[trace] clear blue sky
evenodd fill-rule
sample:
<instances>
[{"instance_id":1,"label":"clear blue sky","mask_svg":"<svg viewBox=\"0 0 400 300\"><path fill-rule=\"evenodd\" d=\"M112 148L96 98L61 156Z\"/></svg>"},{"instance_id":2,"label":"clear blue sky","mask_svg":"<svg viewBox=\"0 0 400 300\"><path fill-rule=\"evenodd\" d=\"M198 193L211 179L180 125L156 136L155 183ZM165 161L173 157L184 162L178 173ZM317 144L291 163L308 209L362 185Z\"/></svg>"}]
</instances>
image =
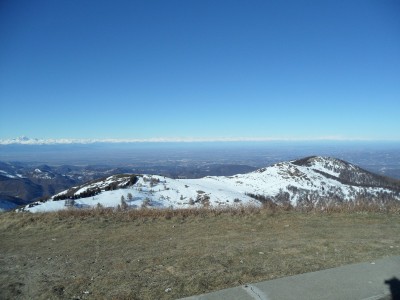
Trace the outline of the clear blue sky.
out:
<instances>
[{"instance_id":1,"label":"clear blue sky","mask_svg":"<svg viewBox=\"0 0 400 300\"><path fill-rule=\"evenodd\" d=\"M114 1L1 0L0 5L0 138L11 138L23 135L40 138L82 138L235 137L308 138L330 137L385 139L400 139L400 2L395 0L323 1L231 1L206 0Z\"/></svg>"}]
</instances>

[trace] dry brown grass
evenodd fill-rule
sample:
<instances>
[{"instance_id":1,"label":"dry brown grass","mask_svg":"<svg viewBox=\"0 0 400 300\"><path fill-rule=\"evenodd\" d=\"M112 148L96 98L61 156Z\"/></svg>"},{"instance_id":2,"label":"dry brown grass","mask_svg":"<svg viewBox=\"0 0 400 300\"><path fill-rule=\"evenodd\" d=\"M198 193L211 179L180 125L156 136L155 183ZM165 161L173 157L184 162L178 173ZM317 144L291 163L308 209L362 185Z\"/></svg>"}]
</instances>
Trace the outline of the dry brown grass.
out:
<instances>
[{"instance_id":1,"label":"dry brown grass","mask_svg":"<svg viewBox=\"0 0 400 300\"><path fill-rule=\"evenodd\" d=\"M69 299L73 298L90 299L172 299L216 290L241 284L318 270L355 262L366 261L392 255L400 255L400 208L395 205L385 207L356 205L307 209L239 207L235 209L139 210L118 211L109 209L73 210L39 214L19 213L0 214L0 298L33 299Z\"/></svg>"}]
</instances>

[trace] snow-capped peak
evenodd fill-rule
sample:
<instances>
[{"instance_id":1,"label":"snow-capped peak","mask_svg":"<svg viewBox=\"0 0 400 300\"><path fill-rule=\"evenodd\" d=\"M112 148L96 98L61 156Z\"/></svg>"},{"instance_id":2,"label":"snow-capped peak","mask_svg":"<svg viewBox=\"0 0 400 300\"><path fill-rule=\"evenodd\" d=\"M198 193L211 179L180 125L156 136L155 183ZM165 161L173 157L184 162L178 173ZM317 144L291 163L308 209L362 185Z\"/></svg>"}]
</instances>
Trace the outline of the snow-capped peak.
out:
<instances>
[{"instance_id":1,"label":"snow-capped peak","mask_svg":"<svg viewBox=\"0 0 400 300\"><path fill-rule=\"evenodd\" d=\"M238 174L234 176L210 176L199 179L173 179L161 176L149 175L117 175L69 189L51 198L49 202L32 204L25 209L32 211L55 210L64 208L64 201L74 200L74 207L92 207L98 204L110 207L117 207L123 199L126 205L132 207L141 207L145 206L182 208L196 206L229 206L241 204L261 205L265 201L294 206L349 201L357 201L396 200L400 200L400 181L390 180L362 169L347 162L334 158L314 156L298 160L283 162L245 174Z\"/></svg>"}]
</instances>

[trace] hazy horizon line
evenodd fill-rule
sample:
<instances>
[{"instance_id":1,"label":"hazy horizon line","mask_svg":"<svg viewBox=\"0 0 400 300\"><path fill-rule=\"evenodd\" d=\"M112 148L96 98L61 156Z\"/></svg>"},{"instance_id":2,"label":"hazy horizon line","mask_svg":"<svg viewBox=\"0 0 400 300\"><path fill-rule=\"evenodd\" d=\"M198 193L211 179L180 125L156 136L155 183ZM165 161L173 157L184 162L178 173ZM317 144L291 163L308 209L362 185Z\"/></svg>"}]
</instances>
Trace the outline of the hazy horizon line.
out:
<instances>
[{"instance_id":1,"label":"hazy horizon line","mask_svg":"<svg viewBox=\"0 0 400 300\"><path fill-rule=\"evenodd\" d=\"M400 139L381 139L371 138L334 136L310 137L218 137L214 138L182 137L169 137L147 138L50 138L46 139L42 138L30 138L23 136L18 138L6 139L0 139L0 145L8 145L13 144L30 145L53 144L83 144L106 143L187 143L210 142L298 142L329 141L336 142L344 141L387 142L400 142Z\"/></svg>"}]
</instances>

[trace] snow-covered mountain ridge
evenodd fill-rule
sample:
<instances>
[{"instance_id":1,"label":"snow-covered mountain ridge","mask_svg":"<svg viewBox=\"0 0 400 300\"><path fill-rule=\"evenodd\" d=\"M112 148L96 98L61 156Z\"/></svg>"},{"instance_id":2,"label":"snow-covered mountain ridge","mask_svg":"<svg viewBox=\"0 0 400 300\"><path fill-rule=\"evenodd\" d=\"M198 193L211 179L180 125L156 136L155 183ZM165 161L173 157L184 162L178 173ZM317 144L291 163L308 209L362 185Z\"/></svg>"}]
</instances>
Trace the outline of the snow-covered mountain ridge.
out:
<instances>
[{"instance_id":1,"label":"snow-covered mountain ridge","mask_svg":"<svg viewBox=\"0 0 400 300\"><path fill-rule=\"evenodd\" d=\"M239 174L232 176L210 176L198 179L174 179L162 176L152 175L132 175L126 174L116 175L75 187L55 195L49 201L33 203L23 208L32 212L64 209L69 206L80 208L97 206L116 207L120 204L134 208L147 206L164 208L168 207L180 208L208 206L221 207L235 205L262 205L262 201L270 201L279 204L289 204L294 206L359 200L364 201L375 201L400 200L400 181L373 174L347 162L334 158L314 156L298 160L283 162L245 174Z\"/></svg>"}]
</instances>

